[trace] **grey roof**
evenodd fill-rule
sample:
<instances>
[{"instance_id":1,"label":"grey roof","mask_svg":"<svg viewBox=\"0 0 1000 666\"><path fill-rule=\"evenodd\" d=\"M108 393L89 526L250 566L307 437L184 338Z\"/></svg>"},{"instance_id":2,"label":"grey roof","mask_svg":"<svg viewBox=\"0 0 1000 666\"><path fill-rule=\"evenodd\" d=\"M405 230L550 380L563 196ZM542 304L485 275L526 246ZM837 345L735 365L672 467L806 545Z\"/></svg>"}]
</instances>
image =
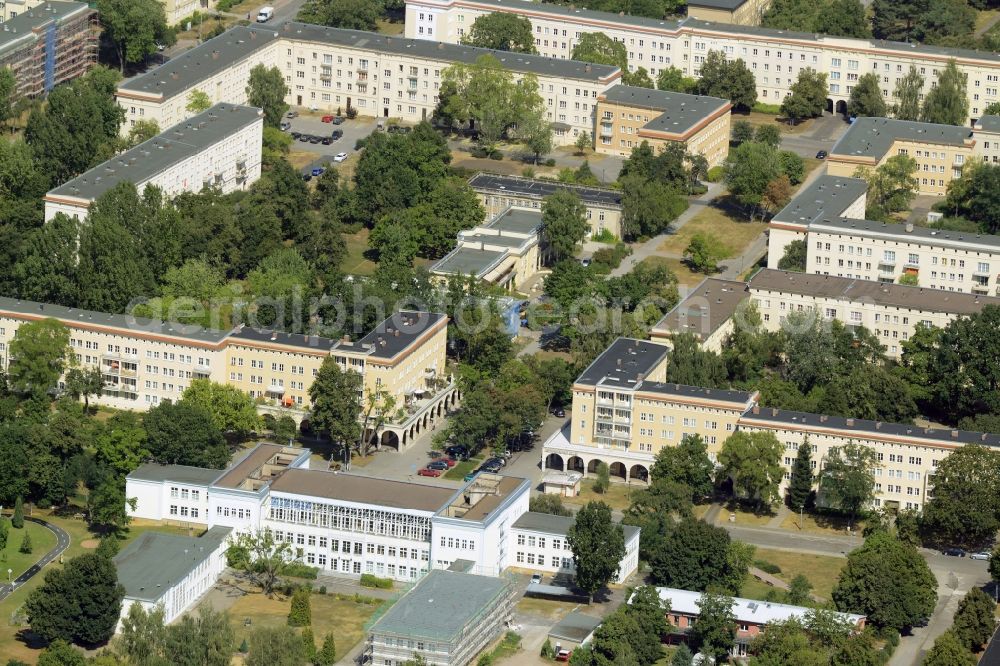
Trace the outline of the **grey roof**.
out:
<instances>
[{"instance_id":1,"label":"grey roof","mask_svg":"<svg viewBox=\"0 0 1000 666\"><path fill-rule=\"evenodd\" d=\"M698 7L704 7L716 9L722 9L732 11L743 5L748 0L689 0L688 5Z\"/></svg>"},{"instance_id":2,"label":"grey roof","mask_svg":"<svg viewBox=\"0 0 1000 666\"><path fill-rule=\"evenodd\" d=\"M839 299L855 303L873 303L878 305L923 311L953 313L962 315L977 313L987 305L1000 306L1000 298L875 281L825 275L789 272L765 268L755 274L749 284L751 291L756 289L773 292Z\"/></svg>"},{"instance_id":3,"label":"grey roof","mask_svg":"<svg viewBox=\"0 0 1000 666\"><path fill-rule=\"evenodd\" d=\"M879 159L889 151L894 141L903 140L962 146L972 135L972 129L968 127L883 118L859 117L855 121L831 149L831 156L842 155L857 157L868 157Z\"/></svg>"},{"instance_id":4,"label":"grey roof","mask_svg":"<svg viewBox=\"0 0 1000 666\"><path fill-rule=\"evenodd\" d=\"M388 634L451 643L461 638L466 627L484 613L493 610L498 598L511 593L509 581L505 578L484 576L434 569L429 572L410 591L400 598L369 630L375 634Z\"/></svg>"},{"instance_id":5,"label":"grey roof","mask_svg":"<svg viewBox=\"0 0 1000 666\"><path fill-rule=\"evenodd\" d=\"M567 535L575 520L574 516L563 516L529 511L523 514L512 524L512 528L564 536ZM640 531L638 527L621 523L626 543L630 541Z\"/></svg>"},{"instance_id":6,"label":"grey roof","mask_svg":"<svg viewBox=\"0 0 1000 666\"><path fill-rule=\"evenodd\" d=\"M447 255L431 266L430 271L434 273L461 275L472 275L478 278L484 275L507 255L507 251L485 250L458 246Z\"/></svg>"},{"instance_id":7,"label":"grey roof","mask_svg":"<svg viewBox=\"0 0 1000 666\"><path fill-rule=\"evenodd\" d=\"M606 188L590 187L564 184L554 180L526 178L518 176L506 176L488 173L479 173L471 178L469 183L473 190L480 192L500 192L514 196L540 200L561 189L566 189L576 193L584 204L621 209L622 191Z\"/></svg>"},{"instance_id":8,"label":"grey roof","mask_svg":"<svg viewBox=\"0 0 1000 666\"><path fill-rule=\"evenodd\" d=\"M867 420L824 415L763 407L746 412L740 419L740 425L761 425L767 423L785 424L791 426L858 433L859 437L879 438L883 436L928 441L943 444L981 444L989 446L1000 446L1000 434L995 434L940 428L928 428L907 424L889 423Z\"/></svg>"},{"instance_id":9,"label":"grey roof","mask_svg":"<svg viewBox=\"0 0 1000 666\"><path fill-rule=\"evenodd\" d=\"M261 112L258 108L220 103L199 114L162 132L154 137L101 164L49 191L46 196L66 196L92 201L122 182L143 183L183 161L191 158L211 146L225 140L240 130L252 124L263 121ZM197 187L199 183L192 183L192 187Z\"/></svg>"},{"instance_id":10,"label":"grey roof","mask_svg":"<svg viewBox=\"0 0 1000 666\"><path fill-rule=\"evenodd\" d=\"M472 64L482 55L492 55L511 71L544 75L576 80L603 81L612 78L620 71L618 67L533 55L522 54L353 30L341 29L292 21L265 28L257 25L236 27L192 49L149 72L124 82L118 89L162 95L165 99L181 93L252 55L270 40L280 37L361 49L376 53L406 55L452 63L457 62Z\"/></svg>"},{"instance_id":11,"label":"grey roof","mask_svg":"<svg viewBox=\"0 0 1000 666\"><path fill-rule=\"evenodd\" d=\"M753 399L755 392L729 389L718 389L686 385L668 382L656 382L644 381L637 390L676 397L736 403L740 405L745 405Z\"/></svg>"},{"instance_id":12,"label":"grey roof","mask_svg":"<svg viewBox=\"0 0 1000 666\"><path fill-rule=\"evenodd\" d=\"M173 58L161 65L119 84L118 90L161 96L164 100L172 97L223 71L230 69L237 63L252 55L278 35L274 26L249 25L235 27Z\"/></svg>"},{"instance_id":13,"label":"grey roof","mask_svg":"<svg viewBox=\"0 0 1000 666\"><path fill-rule=\"evenodd\" d=\"M320 470L293 468L284 471L270 484L271 491L371 505L428 512L435 512L445 506L454 493L454 489L445 487Z\"/></svg>"},{"instance_id":14,"label":"grey roof","mask_svg":"<svg viewBox=\"0 0 1000 666\"><path fill-rule=\"evenodd\" d=\"M829 219L823 218L810 223L808 227L809 232L821 232L845 235L883 238L900 242L937 246L958 247L972 251L995 252L1000 248L1000 236L988 234L942 230L915 225L901 224L892 224L875 221L837 217Z\"/></svg>"},{"instance_id":15,"label":"grey roof","mask_svg":"<svg viewBox=\"0 0 1000 666\"><path fill-rule=\"evenodd\" d=\"M576 380L577 383L588 385L598 384L632 388L640 381L640 375L647 375L668 355L668 348L663 344L642 340L621 337L616 340L589 365Z\"/></svg>"},{"instance_id":16,"label":"grey roof","mask_svg":"<svg viewBox=\"0 0 1000 666\"><path fill-rule=\"evenodd\" d=\"M493 245L513 249L515 249L531 242L530 238L527 239L522 237L516 236L505 235L501 233L487 233L483 231L472 230L472 231L459 232L459 239L462 243L463 249L476 249L466 244L472 244L481 243L487 245Z\"/></svg>"},{"instance_id":17,"label":"grey roof","mask_svg":"<svg viewBox=\"0 0 1000 666\"><path fill-rule=\"evenodd\" d=\"M111 314L3 297L0 297L0 313L8 313L26 318L55 318L71 326L75 323L91 326L103 326L126 330L135 335L158 335L175 337L208 344L219 344L228 336L228 331L202 328L198 326L135 317L125 314Z\"/></svg>"},{"instance_id":18,"label":"grey roof","mask_svg":"<svg viewBox=\"0 0 1000 666\"><path fill-rule=\"evenodd\" d=\"M314 349L327 352L335 345L337 341L326 337L296 333L288 333L271 329L261 329L244 326L233 332L231 338L235 341L259 342L297 347L305 349Z\"/></svg>"},{"instance_id":19,"label":"grey roof","mask_svg":"<svg viewBox=\"0 0 1000 666\"><path fill-rule=\"evenodd\" d=\"M990 132L1000 132L1000 116L994 115L984 115L977 120L976 125L976 129L981 129Z\"/></svg>"},{"instance_id":20,"label":"grey roof","mask_svg":"<svg viewBox=\"0 0 1000 666\"><path fill-rule=\"evenodd\" d=\"M142 465L127 475L127 479L161 482L167 481L195 485L211 485L225 470L212 469L182 465L164 465L153 463L148 463Z\"/></svg>"},{"instance_id":21,"label":"grey roof","mask_svg":"<svg viewBox=\"0 0 1000 666\"><path fill-rule=\"evenodd\" d=\"M602 619L575 611L567 615L551 629L548 634L550 637L572 641L576 643L581 643L588 638L601 623Z\"/></svg>"},{"instance_id":22,"label":"grey roof","mask_svg":"<svg viewBox=\"0 0 1000 666\"><path fill-rule=\"evenodd\" d=\"M40 5L19 13L14 17L3 23L3 28L0 32L0 53L27 43L33 42L40 37L39 32L48 24L53 21L58 23L69 17L92 11L86 3L51 0Z\"/></svg>"},{"instance_id":23,"label":"grey roof","mask_svg":"<svg viewBox=\"0 0 1000 666\"><path fill-rule=\"evenodd\" d=\"M698 340L703 340L710 336L735 314L739 305L747 298L745 282L710 278L706 278L654 326L654 330L673 334L684 333L693 333Z\"/></svg>"},{"instance_id":24,"label":"grey roof","mask_svg":"<svg viewBox=\"0 0 1000 666\"><path fill-rule=\"evenodd\" d=\"M615 103L652 109L663 112L648 122L642 129L678 134L684 134L713 114L727 109L731 105L728 100L706 96L702 96L623 85L615 85L602 95L606 100Z\"/></svg>"},{"instance_id":25,"label":"grey roof","mask_svg":"<svg viewBox=\"0 0 1000 666\"><path fill-rule=\"evenodd\" d=\"M645 27L675 30L681 25L677 20L663 20L639 16L621 15L614 13L579 8L574 5L563 5L517 0L476 0L477 5L493 6L496 11L502 11L514 13L520 13L524 11L541 11L549 14L578 19L590 19L598 21L609 21Z\"/></svg>"},{"instance_id":26,"label":"grey roof","mask_svg":"<svg viewBox=\"0 0 1000 666\"><path fill-rule=\"evenodd\" d=\"M484 225L486 228L498 230L502 232L522 233L526 234L537 232L542 225L542 217L540 211L512 207L507 209L491 221Z\"/></svg>"},{"instance_id":27,"label":"grey roof","mask_svg":"<svg viewBox=\"0 0 1000 666\"><path fill-rule=\"evenodd\" d=\"M215 526L199 538L156 532L145 532L113 558L118 574L118 579L126 591L126 599L156 602L175 584L204 562L226 539L231 531L229 527Z\"/></svg>"},{"instance_id":28,"label":"grey roof","mask_svg":"<svg viewBox=\"0 0 1000 666\"><path fill-rule=\"evenodd\" d=\"M785 223L806 225L823 216L841 216L849 206L867 192L867 182L857 178L823 175L818 177L796 195L771 221L775 223Z\"/></svg>"}]
</instances>

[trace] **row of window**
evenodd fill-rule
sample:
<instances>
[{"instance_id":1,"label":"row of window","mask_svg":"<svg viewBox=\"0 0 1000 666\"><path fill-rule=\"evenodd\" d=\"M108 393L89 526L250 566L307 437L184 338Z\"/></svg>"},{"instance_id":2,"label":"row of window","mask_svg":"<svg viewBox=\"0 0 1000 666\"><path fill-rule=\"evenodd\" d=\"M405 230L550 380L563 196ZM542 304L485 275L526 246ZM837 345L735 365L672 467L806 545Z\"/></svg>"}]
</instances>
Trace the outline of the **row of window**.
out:
<instances>
[{"instance_id":1,"label":"row of window","mask_svg":"<svg viewBox=\"0 0 1000 666\"><path fill-rule=\"evenodd\" d=\"M527 553L520 551L516 551L516 562L522 564L546 566L546 560L544 554ZM573 569L573 559L567 557L551 556L549 566L554 568Z\"/></svg>"}]
</instances>

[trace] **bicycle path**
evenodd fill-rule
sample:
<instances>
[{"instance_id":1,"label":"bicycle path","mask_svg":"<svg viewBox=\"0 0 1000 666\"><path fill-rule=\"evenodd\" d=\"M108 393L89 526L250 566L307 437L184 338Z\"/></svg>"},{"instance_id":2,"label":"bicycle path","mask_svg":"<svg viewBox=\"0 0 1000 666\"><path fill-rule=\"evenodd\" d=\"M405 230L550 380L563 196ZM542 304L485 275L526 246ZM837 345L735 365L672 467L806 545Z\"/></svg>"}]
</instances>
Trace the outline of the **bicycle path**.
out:
<instances>
[{"instance_id":1,"label":"bicycle path","mask_svg":"<svg viewBox=\"0 0 1000 666\"><path fill-rule=\"evenodd\" d=\"M4 600L15 590L40 572L43 567L61 555L70 545L71 539L68 533L59 527L39 518L25 517L25 521L30 521L43 526L55 534L57 538L57 545L9 584L7 583L0 584L0 603ZM4 568L0 562L0 569Z\"/></svg>"}]
</instances>

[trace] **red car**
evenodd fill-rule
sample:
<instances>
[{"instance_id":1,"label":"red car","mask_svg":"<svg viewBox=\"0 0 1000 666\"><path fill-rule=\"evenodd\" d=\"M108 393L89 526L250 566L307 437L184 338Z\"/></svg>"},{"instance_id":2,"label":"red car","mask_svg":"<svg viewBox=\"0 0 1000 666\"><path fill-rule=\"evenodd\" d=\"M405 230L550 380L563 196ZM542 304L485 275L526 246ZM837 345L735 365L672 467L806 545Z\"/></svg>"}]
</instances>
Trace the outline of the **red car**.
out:
<instances>
[{"instance_id":1,"label":"red car","mask_svg":"<svg viewBox=\"0 0 1000 666\"><path fill-rule=\"evenodd\" d=\"M325 115L321 117L321 122L326 123L332 123L335 116L331 115Z\"/></svg>"},{"instance_id":2,"label":"red car","mask_svg":"<svg viewBox=\"0 0 1000 666\"><path fill-rule=\"evenodd\" d=\"M450 468L454 467L457 463L457 460L449 456L444 458L439 459L439 460L443 460L448 466Z\"/></svg>"},{"instance_id":3,"label":"red car","mask_svg":"<svg viewBox=\"0 0 1000 666\"><path fill-rule=\"evenodd\" d=\"M555 658L556 661L563 662L568 662L571 658L573 650L560 649Z\"/></svg>"},{"instance_id":4,"label":"red car","mask_svg":"<svg viewBox=\"0 0 1000 666\"><path fill-rule=\"evenodd\" d=\"M419 469L417 473L420 476L434 477L438 477L443 474L442 470L426 468L427 467Z\"/></svg>"}]
</instances>

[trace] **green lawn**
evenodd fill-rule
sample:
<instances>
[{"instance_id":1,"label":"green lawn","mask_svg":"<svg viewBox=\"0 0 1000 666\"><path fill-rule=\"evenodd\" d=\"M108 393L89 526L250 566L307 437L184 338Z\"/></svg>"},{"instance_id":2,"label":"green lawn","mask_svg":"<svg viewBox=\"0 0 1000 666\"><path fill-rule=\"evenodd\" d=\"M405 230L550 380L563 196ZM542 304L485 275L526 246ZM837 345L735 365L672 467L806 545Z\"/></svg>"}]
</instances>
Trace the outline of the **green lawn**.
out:
<instances>
[{"instance_id":1,"label":"green lawn","mask_svg":"<svg viewBox=\"0 0 1000 666\"><path fill-rule=\"evenodd\" d=\"M703 274L693 272L678 258L670 258L654 255L642 260L641 264L650 267L663 266L673 273L677 279L679 284L691 288L695 287L703 281L707 276Z\"/></svg>"},{"instance_id":2,"label":"green lawn","mask_svg":"<svg viewBox=\"0 0 1000 666\"><path fill-rule=\"evenodd\" d=\"M670 235L659 245L658 250L665 253L682 256L693 236L699 233L713 235L717 237L729 252L728 256L737 256L758 236L766 230L767 224L760 222L749 222L738 218L724 210L713 206L707 206L696 215L675 234Z\"/></svg>"},{"instance_id":3,"label":"green lawn","mask_svg":"<svg viewBox=\"0 0 1000 666\"><path fill-rule=\"evenodd\" d=\"M7 570L11 570L11 579L15 578L24 572L46 553L56 545L56 537L51 531L33 522L25 521L23 529L10 528L6 548L0 551L0 577L6 582L7 576ZM19 553L19 549L26 533L30 536L32 544L32 552L28 554Z\"/></svg>"},{"instance_id":4,"label":"green lawn","mask_svg":"<svg viewBox=\"0 0 1000 666\"><path fill-rule=\"evenodd\" d=\"M802 574L812 583L813 587L812 593L824 598L829 599L842 569L846 562L846 558L807 554L761 548L757 548L754 558L758 560L764 560L780 567L781 572L775 576L789 583L797 575Z\"/></svg>"},{"instance_id":5,"label":"green lawn","mask_svg":"<svg viewBox=\"0 0 1000 666\"><path fill-rule=\"evenodd\" d=\"M483 455L473 457L468 460L459 462L444 474L443 478L462 481L467 474L475 470L483 462Z\"/></svg>"},{"instance_id":6,"label":"green lawn","mask_svg":"<svg viewBox=\"0 0 1000 666\"><path fill-rule=\"evenodd\" d=\"M608 505L614 510L624 511L631 505L631 494L645 487L645 485L637 483L632 485L618 482L612 482L605 493L600 494L593 491L594 479L586 479L581 482L581 493L575 497L563 497L563 502L567 504L584 505L592 501L601 501Z\"/></svg>"},{"instance_id":7,"label":"green lawn","mask_svg":"<svg viewBox=\"0 0 1000 666\"><path fill-rule=\"evenodd\" d=\"M346 273L354 275L369 276L373 274L376 267L376 263L364 257L364 253L368 250L368 243L369 231L366 227L354 234L344 234L347 253L342 267Z\"/></svg>"}]
</instances>

